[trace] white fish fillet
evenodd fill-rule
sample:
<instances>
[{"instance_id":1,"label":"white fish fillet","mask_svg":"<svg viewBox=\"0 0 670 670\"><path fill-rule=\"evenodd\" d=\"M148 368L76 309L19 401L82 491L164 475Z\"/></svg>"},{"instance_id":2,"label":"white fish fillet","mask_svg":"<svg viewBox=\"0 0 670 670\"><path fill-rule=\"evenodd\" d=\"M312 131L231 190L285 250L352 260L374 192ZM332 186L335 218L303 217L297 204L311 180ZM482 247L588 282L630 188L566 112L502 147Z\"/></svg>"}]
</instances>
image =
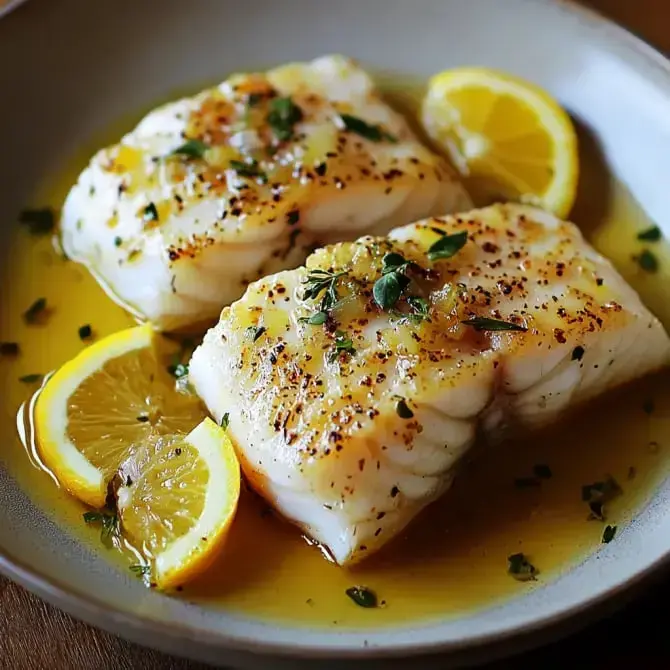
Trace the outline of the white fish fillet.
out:
<instances>
[{"instance_id":1,"label":"white fish fillet","mask_svg":"<svg viewBox=\"0 0 670 670\"><path fill-rule=\"evenodd\" d=\"M282 513L327 548L337 562L344 565L367 556L398 534L423 508L450 487L459 459L472 445L478 430L496 439L508 423L524 430L552 421L570 407L669 363L670 341L663 328L608 261L591 248L576 227L532 207L500 205L460 215L430 219L393 230L387 239L367 237L316 251L302 268L267 277L250 285L243 298L223 310L219 324L210 330L190 362L190 380L217 420L229 413L229 428L251 485ZM373 300L372 286L381 275L382 257L392 251L423 268L409 270L412 280L392 312L380 310ZM317 269L347 273L336 280L339 303L325 325L310 325L300 320L318 311L320 299L303 299L306 277ZM467 231L466 245L451 258L429 261L426 250L444 235ZM462 323L475 318L493 319L476 327ZM511 323L526 331L490 330ZM335 353L336 343L349 351Z\"/></svg>"},{"instance_id":2,"label":"white fish fillet","mask_svg":"<svg viewBox=\"0 0 670 670\"><path fill-rule=\"evenodd\" d=\"M249 282L271 272L300 265L313 247L366 234L381 234L411 219L471 207L469 198L446 163L419 144L403 117L384 103L368 74L353 62L340 56L327 56L308 63L290 64L261 74L235 75L219 86L159 108L149 114L120 143L97 152L69 194L62 215L63 246L70 257L84 263L128 308L166 330L213 323L223 306L240 297ZM186 150L203 156L170 155L189 140Z\"/></svg>"}]
</instances>

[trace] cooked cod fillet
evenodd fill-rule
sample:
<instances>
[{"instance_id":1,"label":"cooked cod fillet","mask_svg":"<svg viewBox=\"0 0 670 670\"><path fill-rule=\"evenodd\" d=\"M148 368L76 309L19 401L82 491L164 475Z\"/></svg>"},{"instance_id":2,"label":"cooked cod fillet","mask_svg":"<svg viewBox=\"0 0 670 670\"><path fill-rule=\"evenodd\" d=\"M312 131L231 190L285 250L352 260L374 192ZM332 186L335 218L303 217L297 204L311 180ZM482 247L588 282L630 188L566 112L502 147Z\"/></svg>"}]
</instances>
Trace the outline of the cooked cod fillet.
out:
<instances>
[{"instance_id":1,"label":"cooked cod fillet","mask_svg":"<svg viewBox=\"0 0 670 670\"><path fill-rule=\"evenodd\" d=\"M382 234L407 220L471 207L469 198L446 163L420 144L403 118L384 103L367 73L345 57L329 56L307 63L291 64L260 74L236 75L214 88L156 109L118 144L97 152L67 197L62 214L63 245L69 257L86 264L101 282L130 309L165 330L214 323L222 306L240 297L249 282L269 273L298 266L315 246L368 234Z\"/></svg>"},{"instance_id":2,"label":"cooked cod fillet","mask_svg":"<svg viewBox=\"0 0 670 670\"><path fill-rule=\"evenodd\" d=\"M427 505L445 492L454 477L456 465L480 431L494 439L510 427L523 430L555 420L566 409L669 363L670 341L663 328L608 261L591 248L576 227L540 210L522 206L500 205L455 216L434 218L393 230L387 238L370 236L318 250L307 259L307 267L281 272L251 284L242 298L225 309L190 362L190 380L217 420L229 415L229 429L250 484L285 516L323 545L340 565L371 555L397 534Z\"/></svg>"}]
</instances>

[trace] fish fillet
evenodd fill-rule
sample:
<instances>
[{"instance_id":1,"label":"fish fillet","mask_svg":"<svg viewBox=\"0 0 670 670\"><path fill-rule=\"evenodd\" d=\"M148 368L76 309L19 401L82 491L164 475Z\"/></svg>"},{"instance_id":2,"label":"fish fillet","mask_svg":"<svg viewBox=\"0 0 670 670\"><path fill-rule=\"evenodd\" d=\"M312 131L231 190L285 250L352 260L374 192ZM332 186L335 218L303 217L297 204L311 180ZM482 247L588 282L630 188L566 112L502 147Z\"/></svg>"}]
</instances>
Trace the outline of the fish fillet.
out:
<instances>
[{"instance_id":1,"label":"fish fillet","mask_svg":"<svg viewBox=\"0 0 670 670\"><path fill-rule=\"evenodd\" d=\"M455 474L455 466L480 432L494 439L512 428L526 430L553 421L570 407L669 363L670 341L662 326L614 268L585 241L577 227L534 208L514 205L500 205L459 215L433 218L393 230L388 237L368 237L319 249L308 258L306 267L282 272L253 283L239 301L224 309L219 322L207 335L190 362L190 380L217 420L229 414L229 428L250 484L285 516L323 545L338 564L348 564L373 553L399 533L424 507L447 490ZM380 309L374 288L385 267L403 265L402 293L395 304ZM448 248L460 232L464 245L453 256L429 260L428 249ZM310 290L316 278L326 276L326 288L315 297ZM332 280L336 294L322 313L323 301Z\"/></svg>"},{"instance_id":2,"label":"fish fillet","mask_svg":"<svg viewBox=\"0 0 670 670\"><path fill-rule=\"evenodd\" d=\"M67 197L62 214L63 246L69 257L86 264L107 289L137 315L147 318L161 329L182 329L215 322L222 306L240 297L248 283L266 274L300 265L316 245L382 233L411 219L469 208L471 201L447 164L420 144L404 119L383 101L368 74L348 58L329 55L307 63L290 64L261 74L234 75L219 86L155 109L118 143L97 152Z\"/></svg>"}]
</instances>

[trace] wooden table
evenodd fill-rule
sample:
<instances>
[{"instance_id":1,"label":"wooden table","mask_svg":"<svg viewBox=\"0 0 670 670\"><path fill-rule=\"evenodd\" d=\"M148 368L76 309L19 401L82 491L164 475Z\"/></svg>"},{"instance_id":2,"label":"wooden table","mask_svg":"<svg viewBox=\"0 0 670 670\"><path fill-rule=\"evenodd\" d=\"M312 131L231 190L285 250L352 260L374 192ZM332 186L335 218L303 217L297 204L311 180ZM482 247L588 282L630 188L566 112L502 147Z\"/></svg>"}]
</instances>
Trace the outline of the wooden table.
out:
<instances>
[{"instance_id":1,"label":"wooden table","mask_svg":"<svg viewBox=\"0 0 670 670\"><path fill-rule=\"evenodd\" d=\"M168 656L126 642L111 635L88 626L47 605L21 588L0 577L0 669L14 670L52 668L63 670L187 669L195 670L204 666ZM670 668L670 635L667 630L667 603L670 599L670 582L656 588L613 618L601 622L569 639L512 660L492 665L487 669L544 670L567 667L612 670L635 665L643 670ZM621 23L670 55L670 0L581 0ZM664 614L650 615L652 606Z\"/></svg>"}]
</instances>

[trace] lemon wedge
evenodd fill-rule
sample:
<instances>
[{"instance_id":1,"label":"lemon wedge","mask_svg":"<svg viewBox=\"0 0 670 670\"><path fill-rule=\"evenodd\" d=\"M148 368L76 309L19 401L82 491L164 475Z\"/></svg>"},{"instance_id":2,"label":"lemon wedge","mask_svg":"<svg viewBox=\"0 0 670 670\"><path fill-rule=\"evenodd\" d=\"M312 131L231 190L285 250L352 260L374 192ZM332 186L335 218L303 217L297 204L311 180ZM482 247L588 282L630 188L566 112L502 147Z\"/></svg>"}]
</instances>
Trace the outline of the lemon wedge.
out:
<instances>
[{"instance_id":1,"label":"lemon wedge","mask_svg":"<svg viewBox=\"0 0 670 670\"><path fill-rule=\"evenodd\" d=\"M567 113L548 93L529 83L504 73L484 68L460 68L442 72L432 78L422 105L422 122L430 137L447 152L455 166L462 174L466 186L479 206L502 200L512 200L542 207L564 218L568 216L575 199L579 169L577 137L574 127Z\"/></svg>"},{"instance_id":2,"label":"lemon wedge","mask_svg":"<svg viewBox=\"0 0 670 670\"><path fill-rule=\"evenodd\" d=\"M156 333L148 326L140 326L116 333L88 347L49 378L37 400L35 411L35 424L38 447L45 463L65 489L85 503L98 509L105 505L109 486L119 467L134 452L156 437L186 434L207 415L199 400L193 396L179 391L167 367L175 345Z\"/></svg>"},{"instance_id":3,"label":"lemon wedge","mask_svg":"<svg viewBox=\"0 0 670 670\"><path fill-rule=\"evenodd\" d=\"M204 571L222 547L236 512L240 493L240 469L233 447L224 430L209 419L205 420L186 436L155 436L132 454L121 466L120 473L123 484L117 491L117 504L123 532L153 565L153 581L163 590L181 585Z\"/></svg>"}]
</instances>

